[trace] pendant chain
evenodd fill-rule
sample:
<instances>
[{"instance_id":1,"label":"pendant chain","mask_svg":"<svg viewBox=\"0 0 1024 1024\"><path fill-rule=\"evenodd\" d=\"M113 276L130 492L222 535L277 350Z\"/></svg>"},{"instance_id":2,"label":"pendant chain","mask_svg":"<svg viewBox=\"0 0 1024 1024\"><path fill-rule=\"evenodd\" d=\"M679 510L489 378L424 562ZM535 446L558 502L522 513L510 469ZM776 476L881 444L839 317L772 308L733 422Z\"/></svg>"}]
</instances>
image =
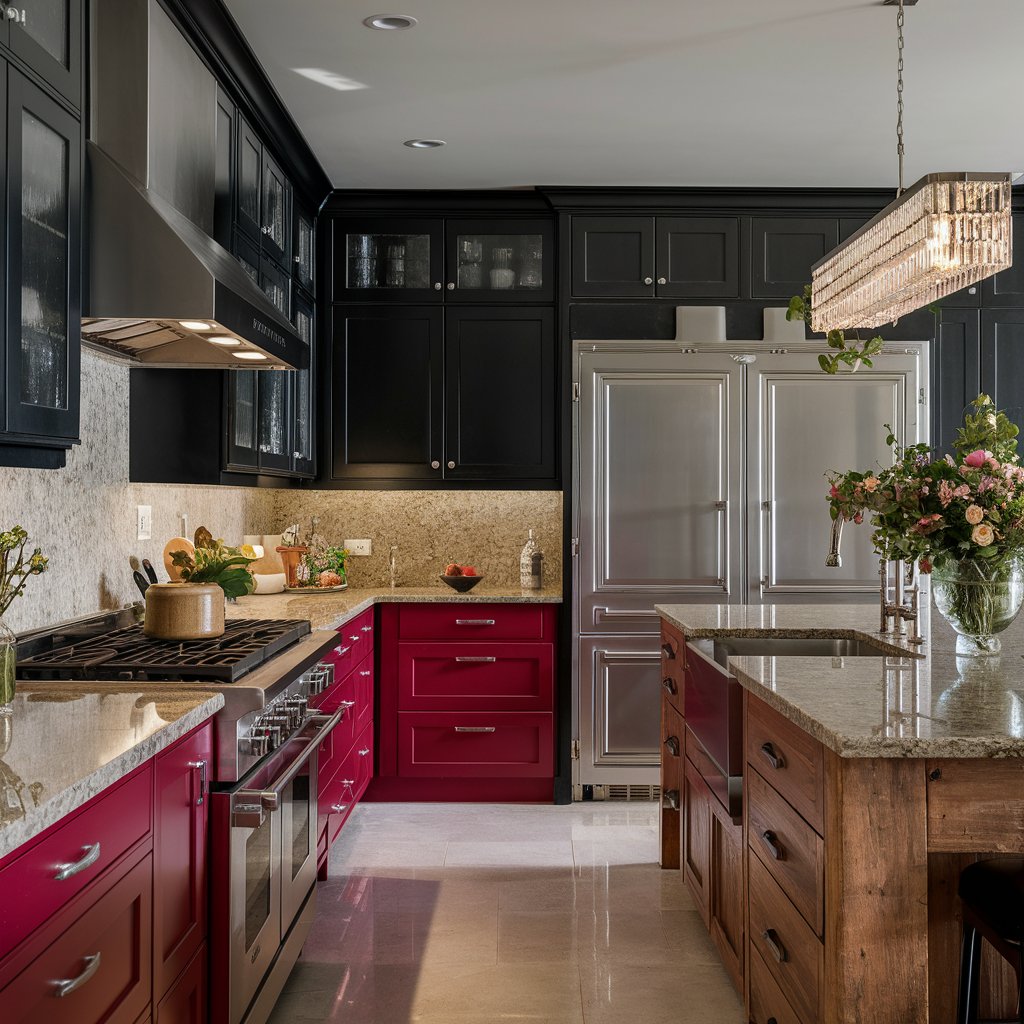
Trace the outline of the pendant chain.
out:
<instances>
[{"instance_id":1,"label":"pendant chain","mask_svg":"<svg viewBox=\"0 0 1024 1024\"><path fill-rule=\"evenodd\" d=\"M903 91L903 79L904 61L903 57L904 43L903 31L904 25L904 0L899 0L897 18L898 52L897 77L897 145L899 186L897 195L901 195L904 191L904 151L903 116L904 112Z\"/></svg>"}]
</instances>

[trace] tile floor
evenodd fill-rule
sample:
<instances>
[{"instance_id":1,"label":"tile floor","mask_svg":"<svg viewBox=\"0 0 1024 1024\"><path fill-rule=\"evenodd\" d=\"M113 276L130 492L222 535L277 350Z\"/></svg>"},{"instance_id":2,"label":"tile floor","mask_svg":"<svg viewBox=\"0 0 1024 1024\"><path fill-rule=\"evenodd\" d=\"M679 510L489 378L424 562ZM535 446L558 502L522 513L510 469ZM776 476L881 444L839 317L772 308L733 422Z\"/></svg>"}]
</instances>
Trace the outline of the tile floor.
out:
<instances>
[{"instance_id":1,"label":"tile floor","mask_svg":"<svg viewBox=\"0 0 1024 1024\"><path fill-rule=\"evenodd\" d=\"M365 804L358 807L331 855L330 879L319 887L317 921L269 1024L308 1024L327 1021L349 1024L495 1024L742 1024L742 1007L678 875L658 868L656 803L586 803L567 807L511 805Z\"/></svg>"}]
</instances>

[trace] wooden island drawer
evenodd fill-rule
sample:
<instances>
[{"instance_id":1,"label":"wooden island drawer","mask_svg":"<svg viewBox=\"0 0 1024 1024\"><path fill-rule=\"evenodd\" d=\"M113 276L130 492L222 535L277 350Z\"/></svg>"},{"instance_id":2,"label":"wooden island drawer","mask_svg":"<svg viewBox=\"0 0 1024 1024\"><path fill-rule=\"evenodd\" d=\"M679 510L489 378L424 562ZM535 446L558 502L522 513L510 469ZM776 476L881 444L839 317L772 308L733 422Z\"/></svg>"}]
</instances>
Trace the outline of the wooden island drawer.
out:
<instances>
[{"instance_id":1,"label":"wooden island drawer","mask_svg":"<svg viewBox=\"0 0 1024 1024\"><path fill-rule=\"evenodd\" d=\"M757 857L748 857L749 937L752 957L759 954L774 980L805 1024L815 1024L820 1020L821 986L824 969L824 946L806 923Z\"/></svg>"},{"instance_id":2,"label":"wooden island drawer","mask_svg":"<svg viewBox=\"0 0 1024 1024\"><path fill-rule=\"evenodd\" d=\"M824 841L754 769L747 772L745 793L747 802L749 846L819 937L823 936L824 910Z\"/></svg>"},{"instance_id":3,"label":"wooden island drawer","mask_svg":"<svg viewBox=\"0 0 1024 1024\"><path fill-rule=\"evenodd\" d=\"M475 604L462 602L457 603L410 605L401 606L399 612L399 639L432 641L451 640L469 641L494 640L554 640L554 621L557 610L554 606L538 604Z\"/></svg>"},{"instance_id":4,"label":"wooden island drawer","mask_svg":"<svg viewBox=\"0 0 1024 1024\"><path fill-rule=\"evenodd\" d=\"M750 1024L811 1024L811 1022L803 1022L793 1009L779 987L761 956L755 950L751 950L748 967L750 982L749 990L750 1000Z\"/></svg>"},{"instance_id":5,"label":"wooden island drawer","mask_svg":"<svg viewBox=\"0 0 1024 1024\"><path fill-rule=\"evenodd\" d=\"M823 836L824 774L824 749L822 744L763 702L748 694L747 699L745 749L746 761L765 778L819 834Z\"/></svg>"},{"instance_id":6,"label":"wooden island drawer","mask_svg":"<svg viewBox=\"0 0 1024 1024\"><path fill-rule=\"evenodd\" d=\"M534 643L400 643L399 648L398 673L399 707L400 711L454 710L549 711L553 708L554 649L552 644Z\"/></svg>"},{"instance_id":7,"label":"wooden island drawer","mask_svg":"<svg viewBox=\"0 0 1024 1024\"><path fill-rule=\"evenodd\" d=\"M6 894L0 912L0 959L9 952L135 844L150 834L153 781L152 763L148 763L122 783L112 787L93 799L75 814L0 870L0 884Z\"/></svg>"},{"instance_id":8,"label":"wooden island drawer","mask_svg":"<svg viewBox=\"0 0 1024 1024\"><path fill-rule=\"evenodd\" d=\"M547 777L553 773L553 715L549 713L486 712L401 712L398 716L398 774L408 777Z\"/></svg>"}]
</instances>

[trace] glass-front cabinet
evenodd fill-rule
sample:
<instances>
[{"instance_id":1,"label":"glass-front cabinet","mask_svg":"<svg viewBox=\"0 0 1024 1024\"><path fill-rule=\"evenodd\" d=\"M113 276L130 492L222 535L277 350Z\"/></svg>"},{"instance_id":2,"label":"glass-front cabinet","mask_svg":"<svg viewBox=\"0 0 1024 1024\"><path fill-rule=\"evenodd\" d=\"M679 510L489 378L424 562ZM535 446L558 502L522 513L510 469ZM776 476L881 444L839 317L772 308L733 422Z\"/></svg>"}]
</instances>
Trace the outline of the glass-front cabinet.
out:
<instances>
[{"instance_id":1,"label":"glass-front cabinet","mask_svg":"<svg viewBox=\"0 0 1024 1024\"><path fill-rule=\"evenodd\" d=\"M314 218L296 206L295 216L296 226L294 244L295 248L293 258L293 273L295 285L311 294L315 291Z\"/></svg>"},{"instance_id":2,"label":"glass-front cabinet","mask_svg":"<svg viewBox=\"0 0 1024 1024\"><path fill-rule=\"evenodd\" d=\"M383 300L416 302L441 300L443 292L443 219L418 220L381 218L367 221L335 221L333 227L334 300L361 301Z\"/></svg>"},{"instance_id":3,"label":"glass-front cabinet","mask_svg":"<svg viewBox=\"0 0 1024 1024\"><path fill-rule=\"evenodd\" d=\"M314 423L314 396L312 383L315 378L314 309L313 301L296 292L294 303L294 320L297 332L309 349L310 359L309 368L292 372L292 410L293 430L292 445L293 449L291 471L297 475L312 476L314 472L314 451L313 447Z\"/></svg>"},{"instance_id":4,"label":"glass-front cabinet","mask_svg":"<svg viewBox=\"0 0 1024 1024\"><path fill-rule=\"evenodd\" d=\"M547 221L448 220L446 226L446 299L476 303L552 301L553 296L551 258L553 247L553 228Z\"/></svg>"},{"instance_id":5,"label":"glass-front cabinet","mask_svg":"<svg viewBox=\"0 0 1024 1024\"><path fill-rule=\"evenodd\" d=\"M33 2L20 2L3 5L13 10L17 17L5 19L0 38L19 58L76 107L81 107L82 81L82 28L84 0L33 0Z\"/></svg>"},{"instance_id":6,"label":"glass-front cabinet","mask_svg":"<svg viewBox=\"0 0 1024 1024\"><path fill-rule=\"evenodd\" d=\"M81 238L80 197L81 138L79 122L16 71L0 64L0 73L7 70L7 222L6 403L3 420L8 433L74 439L78 436L80 352L80 260Z\"/></svg>"},{"instance_id":7,"label":"glass-front cabinet","mask_svg":"<svg viewBox=\"0 0 1024 1024\"><path fill-rule=\"evenodd\" d=\"M258 371L258 432L259 470L288 471L291 466L291 395L293 371L283 370Z\"/></svg>"}]
</instances>

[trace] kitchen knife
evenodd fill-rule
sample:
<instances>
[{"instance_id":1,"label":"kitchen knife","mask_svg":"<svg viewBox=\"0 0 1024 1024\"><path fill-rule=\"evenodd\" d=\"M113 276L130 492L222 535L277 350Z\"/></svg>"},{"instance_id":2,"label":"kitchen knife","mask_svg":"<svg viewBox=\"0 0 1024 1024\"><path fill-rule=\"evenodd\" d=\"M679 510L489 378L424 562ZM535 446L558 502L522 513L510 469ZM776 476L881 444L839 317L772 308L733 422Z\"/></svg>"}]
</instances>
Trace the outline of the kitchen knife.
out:
<instances>
[{"instance_id":1,"label":"kitchen knife","mask_svg":"<svg viewBox=\"0 0 1024 1024\"><path fill-rule=\"evenodd\" d=\"M147 559L142 559L142 566L149 580L149 582L155 584L159 582L157 574L151 562Z\"/></svg>"},{"instance_id":2,"label":"kitchen knife","mask_svg":"<svg viewBox=\"0 0 1024 1024\"><path fill-rule=\"evenodd\" d=\"M150 585L150 582L145 575L137 570L133 571L133 577L143 597L145 597L146 591Z\"/></svg>"}]
</instances>

